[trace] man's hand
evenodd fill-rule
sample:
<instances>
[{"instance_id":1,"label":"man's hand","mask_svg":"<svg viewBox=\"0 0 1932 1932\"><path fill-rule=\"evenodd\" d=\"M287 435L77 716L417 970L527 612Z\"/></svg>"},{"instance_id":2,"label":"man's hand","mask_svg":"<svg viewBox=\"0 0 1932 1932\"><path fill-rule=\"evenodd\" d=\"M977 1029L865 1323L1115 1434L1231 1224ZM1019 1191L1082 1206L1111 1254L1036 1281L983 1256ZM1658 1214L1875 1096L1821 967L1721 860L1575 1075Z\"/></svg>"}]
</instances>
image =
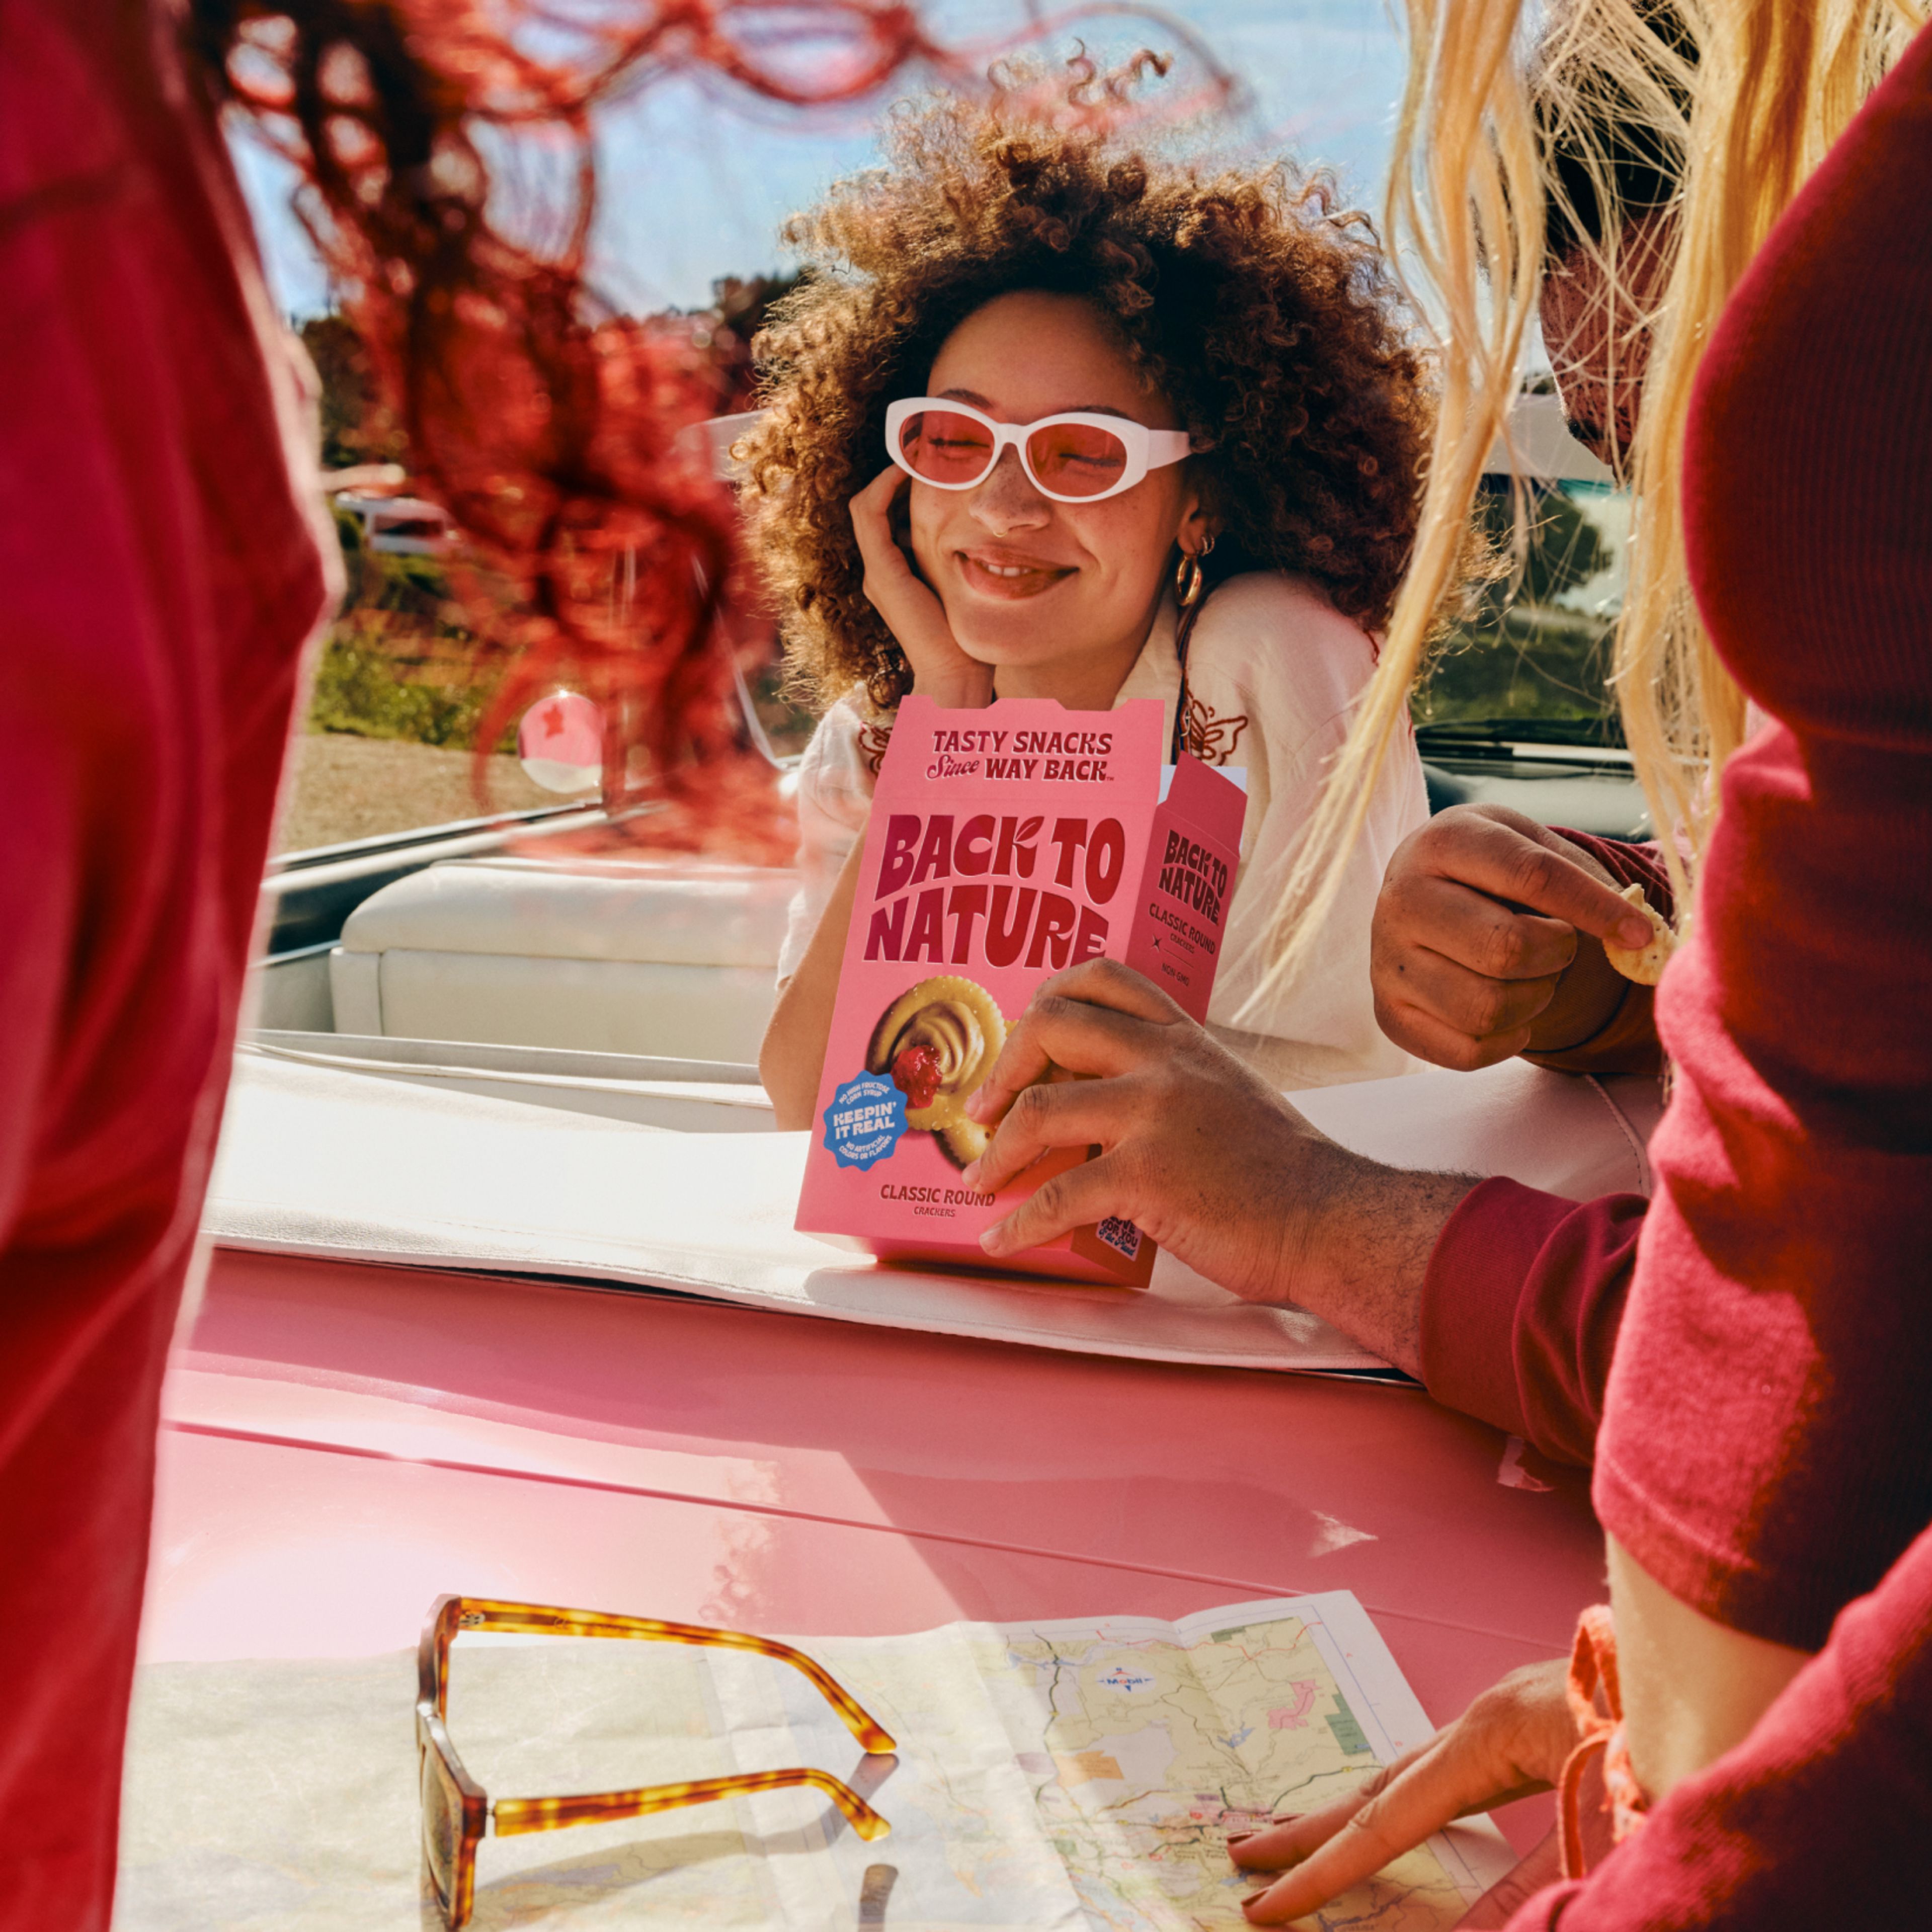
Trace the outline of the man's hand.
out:
<instances>
[{"instance_id":1,"label":"man's hand","mask_svg":"<svg viewBox=\"0 0 1932 1932\"><path fill-rule=\"evenodd\" d=\"M1253 1874L1283 1870L1287 1874L1244 1904L1246 1915L1256 1924L1275 1924L1301 1917L1370 1876L1458 1817L1490 1809L1552 1788L1579 1736L1567 1696L1568 1665L1561 1660L1520 1669L1476 1699L1463 1715L1429 1742L1373 1774L1355 1792L1322 1809L1229 1842L1235 1864ZM1478 1907L1466 1924L1502 1923ZM1540 1865L1534 1876L1553 1880L1556 1872ZM1501 1904L1504 1888L1498 1886L1488 1898Z\"/></svg>"},{"instance_id":2,"label":"man's hand","mask_svg":"<svg viewBox=\"0 0 1932 1932\"><path fill-rule=\"evenodd\" d=\"M890 529L890 506L909 478L896 466L890 466L850 500L850 516L864 567L863 590L898 643L914 675L914 689L949 709L981 708L992 702L993 669L968 656L954 638L939 597L919 576Z\"/></svg>"},{"instance_id":3,"label":"man's hand","mask_svg":"<svg viewBox=\"0 0 1932 1932\"><path fill-rule=\"evenodd\" d=\"M1373 916L1371 968L1376 1018L1385 1035L1408 1051L1440 1066L1468 1071L1528 1052L1555 1052L1592 1038L1614 1016L1629 985L1606 962L1600 941L1641 947L1651 943L1650 922L1619 897L1616 882L1586 852L1523 814L1502 806L1469 805L1445 810L1409 836L1391 859Z\"/></svg>"},{"instance_id":4,"label":"man's hand","mask_svg":"<svg viewBox=\"0 0 1932 1932\"><path fill-rule=\"evenodd\" d=\"M996 1192L1052 1148L1098 1148L1097 1156L1049 1179L981 1237L994 1260L1112 1215L1123 1215L1196 1270L1246 1300L1300 1304L1336 1324L1368 1348L1413 1373L1420 1366L1420 1288L1437 1234L1471 1180L1385 1169L1331 1142L1143 976L1111 960L1091 960L1054 976L1038 989L987 1079L966 1103L976 1120L999 1126L985 1155L964 1172L968 1185Z\"/></svg>"}]
</instances>

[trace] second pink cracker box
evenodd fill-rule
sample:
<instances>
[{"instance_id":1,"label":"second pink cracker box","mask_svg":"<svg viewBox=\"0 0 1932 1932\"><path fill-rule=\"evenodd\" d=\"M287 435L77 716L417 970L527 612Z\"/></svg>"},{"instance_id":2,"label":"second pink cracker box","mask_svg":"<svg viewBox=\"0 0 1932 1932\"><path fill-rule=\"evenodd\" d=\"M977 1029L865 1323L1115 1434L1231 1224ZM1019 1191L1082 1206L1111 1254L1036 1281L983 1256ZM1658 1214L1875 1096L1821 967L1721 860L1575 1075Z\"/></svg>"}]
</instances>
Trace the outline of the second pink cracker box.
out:
<instances>
[{"instance_id":1,"label":"second pink cracker box","mask_svg":"<svg viewBox=\"0 0 1932 1932\"><path fill-rule=\"evenodd\" d=\"M1090 1157L1084 1150L1052 1155L997 1196L966 1186L961 1170L983 1150L988 1136L964 1112L1037 986L1054 972L1090 957L1114 957L1148 976L1196 1019L1204 1019L1224 934L1246 802L1241 788L1216 770L1183 756L1163 796L1162 707L1150 699L1103 712L1072 712L1050 700L1002 700L982 710L947 711L915 694L901 705L872 805L796 1224L800 1230L847 1237L886 1258L986 1265L978 1235L1048 1177ZM1130 1286L1149 1280L1154 1246L1131 1222L1114 1218L1000 1263L1031 1272Z\"/></svg>"}]
</instances>

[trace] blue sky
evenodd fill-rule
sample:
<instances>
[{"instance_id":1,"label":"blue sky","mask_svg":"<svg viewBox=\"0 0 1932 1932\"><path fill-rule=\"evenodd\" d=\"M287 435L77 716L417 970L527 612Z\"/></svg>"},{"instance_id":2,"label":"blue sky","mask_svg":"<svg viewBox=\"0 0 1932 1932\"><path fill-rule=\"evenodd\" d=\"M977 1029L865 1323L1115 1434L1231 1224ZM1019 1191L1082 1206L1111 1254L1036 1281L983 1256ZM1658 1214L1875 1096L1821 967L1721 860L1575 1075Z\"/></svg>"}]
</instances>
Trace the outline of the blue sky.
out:
<instances>
[{"instance_id":1,"label":"blue sky","mask_svg":"<svg viewBox=\"0 0 1932 1932\"><path fill-rule=\"evenodd\" d=\"M724 88L677 77L604 110L598 124L600 205L594 239L596 282L616 307L634 312L704 304L714 278L769 268L782 262L776 231L787 214L810 203L829 182L878 158L872 132L880 109L905 88L836 120L782 116ZM1213 134L1213 147L1234 158L1281 154L1336 168L1351 196L1379 212L1386 155L1403 64L1401 40L1383 0L1173 0L1162 8L1094 14L1077 30L1095 52L1116 56L1171 42L1153 12L1186 23L1244 85L1240 110ZM287 212L288 178L278 164L244 140L237 155L279 304L294 315L315 313L327 305L327 287L299 228ZM1028 0L944 0L926 13L947 40L994 39L1024 21Z\"/></svg>"}]
</instances>

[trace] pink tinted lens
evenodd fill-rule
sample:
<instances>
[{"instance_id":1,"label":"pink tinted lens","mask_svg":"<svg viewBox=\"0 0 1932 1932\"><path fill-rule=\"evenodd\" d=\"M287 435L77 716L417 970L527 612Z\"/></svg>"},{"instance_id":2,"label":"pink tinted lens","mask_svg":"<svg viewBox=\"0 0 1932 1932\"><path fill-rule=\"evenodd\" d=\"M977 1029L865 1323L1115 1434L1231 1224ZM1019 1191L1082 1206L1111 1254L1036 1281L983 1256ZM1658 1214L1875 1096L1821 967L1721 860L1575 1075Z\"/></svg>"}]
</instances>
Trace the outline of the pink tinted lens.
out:
<instances>
[{"instance_id":1,"label":"pink tinted lens","mask_svg":"<svg viewBox=\"0 0 1932 1932\"><path fill-rule=\"evenodd\" d=\"M1095 425L1053 424L1034 432L1028 441L1028 454L1034 476L1043 487L1068 496L1081 497L1097 495L1113 487L1126 472L1128 452L1122 438Z\"/></svg>"},{"instance_id":2,"label":"pink tinted lens","mask_svg":"<svg viewBox=\"0 0 1932 1932\"><path fill-rule=\"evenodd\" d=\"M899 453L915 475L935 483L957 485L975 482L991 466L994 439L986 426L969 416L949 411L926 410L912 414L900 425Z\"/></svg>"}]
</instances>

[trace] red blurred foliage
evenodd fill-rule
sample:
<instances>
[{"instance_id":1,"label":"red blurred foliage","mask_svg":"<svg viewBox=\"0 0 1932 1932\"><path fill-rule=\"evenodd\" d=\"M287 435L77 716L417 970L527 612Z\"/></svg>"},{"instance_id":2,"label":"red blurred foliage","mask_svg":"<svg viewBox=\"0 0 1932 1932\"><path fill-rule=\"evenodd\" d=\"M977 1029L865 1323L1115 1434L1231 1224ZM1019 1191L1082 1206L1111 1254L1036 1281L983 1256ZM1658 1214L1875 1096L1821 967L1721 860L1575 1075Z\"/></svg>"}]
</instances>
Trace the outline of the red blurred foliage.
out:
<instances>
[{"instance_id":1,"label":"red blurred foliage","mask_svg":"<svg viewBox=\"0 0 1932 1932\"><path fill-rule=\"evenodd\" d=\"M946 68L911 7L866 0L663 0L500 8L482 0L194 0L189 29L212 84L302 171L298 208L406 436L419 490L446 506L470 538L455 584L502 671L477 742L486 749L536 695L562 683L592 695L610 716L607 802L659 804L639 827L652 844L682 848L725 840L753 856L782 857L791 835L778 821L770 772L743 742L731 653L741 563L734 506L703 450L680 447L679 433L721 406L718 370L678 332L598 316L583 279L596 191L590 118L597 103L655 72L707 69L768 100L806 106L862 99L914 59ZM486 160L515 148L561 188L542 211L512 208Z\"/></svg>"}]
</instances>

